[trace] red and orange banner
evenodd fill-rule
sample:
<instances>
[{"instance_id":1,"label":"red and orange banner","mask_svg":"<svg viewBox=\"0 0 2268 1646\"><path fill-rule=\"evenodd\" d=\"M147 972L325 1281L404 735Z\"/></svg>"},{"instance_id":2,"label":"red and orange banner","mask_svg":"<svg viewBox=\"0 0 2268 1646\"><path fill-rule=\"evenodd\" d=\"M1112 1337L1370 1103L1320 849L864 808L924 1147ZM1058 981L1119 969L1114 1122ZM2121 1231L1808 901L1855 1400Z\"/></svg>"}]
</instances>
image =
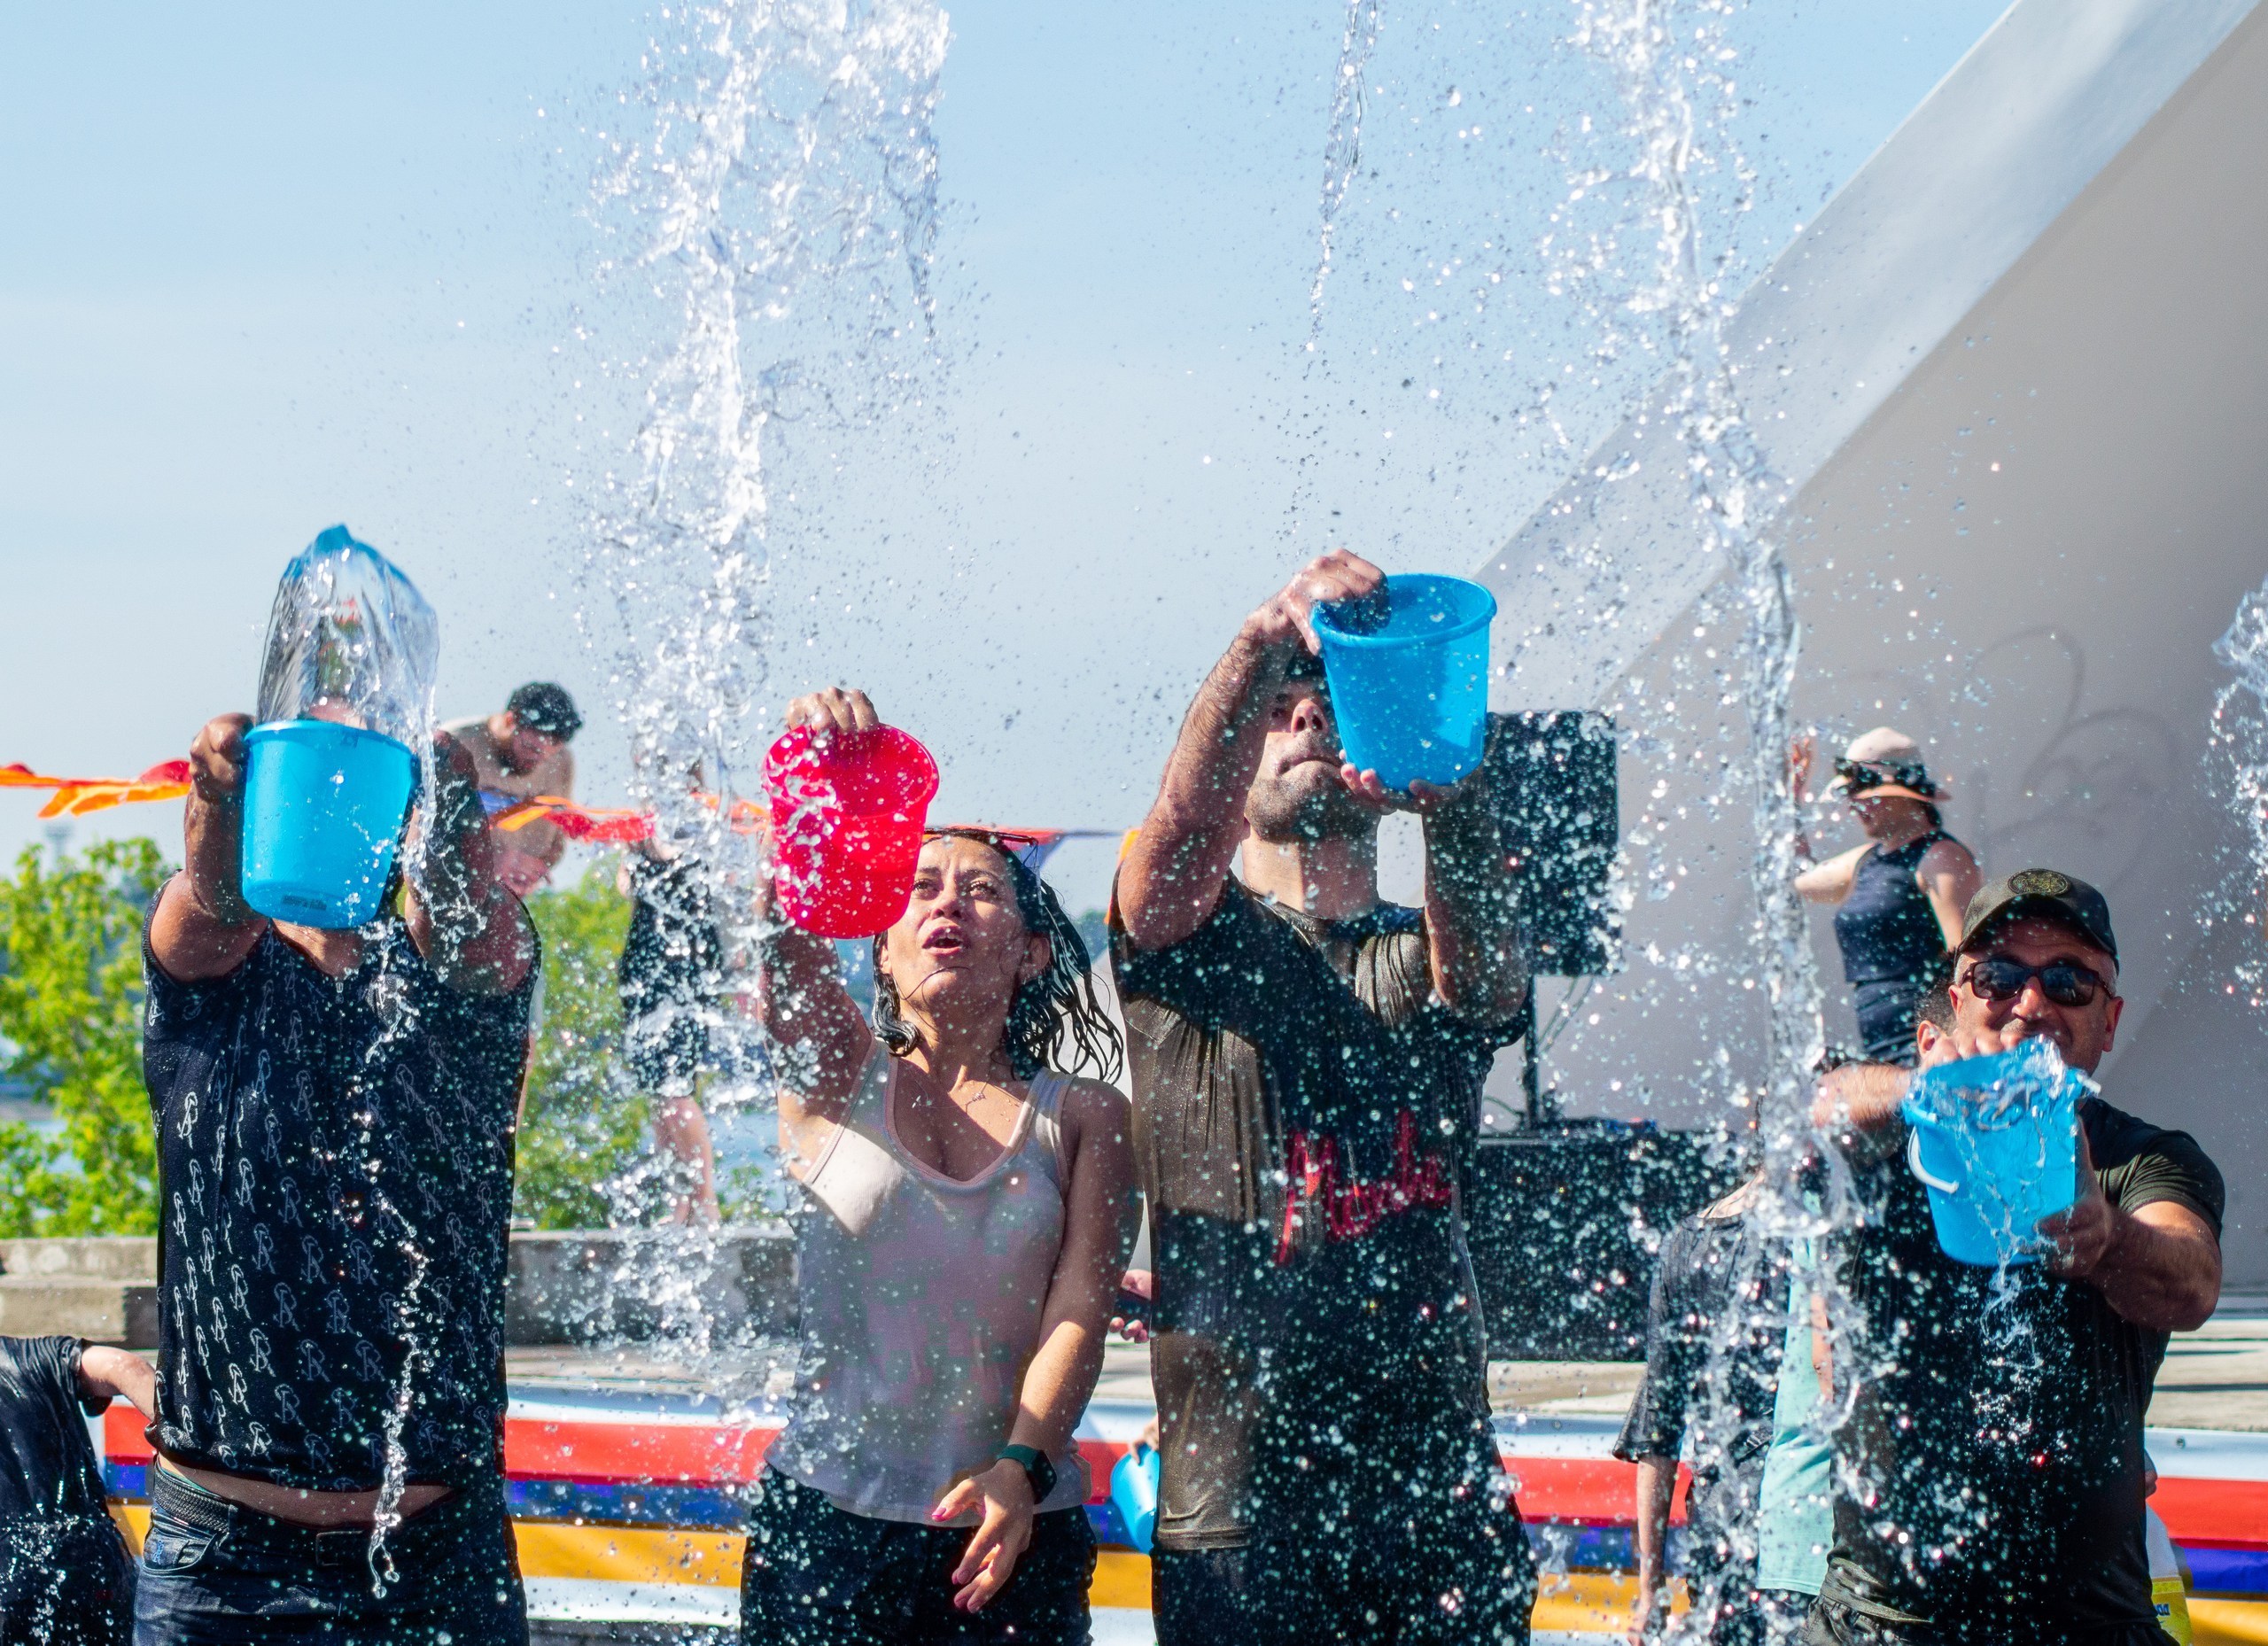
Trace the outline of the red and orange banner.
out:
<instances>
[{"instance_id":1,"label":"red and orange banner","mask_svg":"<svg viewBox=\"0 0 2268 1646\"><path fill-rule=\"evenodd\" d=\"M189 761L177 758L151 766L136 778L67 778L38 773L20 763L0 766L0 787L55 791L36 815L42 819L84 815L127 804L183 798L190 788ZM485 793L495 827L511 834L539 821L551 822L572 841L593 845L632 845L653 836L656 814L641 809L589 807L563 796L541 796L522 799ZM1115 837L1119 830L994 829L1037 869L1064 839ZM765 833L770 829L770 808L760 803L742 798L729 804L728 826L741 833ZM723 804L718 796L698 796L711 810Z\"/></svg>"},{"instance_id":2,"label":"red and orange banner","mask_svg":"<svg viewBox=\"0 0 2268 1646\"><path fill-rule=\"evenodd\" d=\"M36 773L20 763L0 767L0 788L50 788L56 791L37 814L41 819L83 815L124 804L177 799L186 796L190 787L190 767L187 759L175 759L151 767L136 778L62 778Z\"/></svg>"}]
</instances>

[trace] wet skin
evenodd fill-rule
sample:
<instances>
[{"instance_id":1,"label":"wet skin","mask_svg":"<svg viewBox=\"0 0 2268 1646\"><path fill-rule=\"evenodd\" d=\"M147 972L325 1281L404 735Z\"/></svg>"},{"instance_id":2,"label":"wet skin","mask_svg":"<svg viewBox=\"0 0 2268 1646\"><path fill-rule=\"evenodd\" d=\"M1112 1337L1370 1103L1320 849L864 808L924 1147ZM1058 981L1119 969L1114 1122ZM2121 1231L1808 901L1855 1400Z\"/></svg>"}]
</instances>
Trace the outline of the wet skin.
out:
<instances>
[{"instance_id":1,"label":"wet skin","mask_svg":"<svg viewBox=\"0 0 2268 1646\"><path fill-rule=\"evenodd\" d=\"M1053 956L1047 938L1026 928L1002 853L981 841L945 835L924 842L907 910L881 939L877 972L891 985L916 1044L897 1062L894 1135L909 1153L944 1175L965 1180L981 1174L1013 1139L1029 1089L1009 1064L1003 1038L1015 989L1046 970ZM1134 1236L1130 1111L1123 1097L1098 1081L1073 1080L1059 1108L1072 1162L1062 1245L1045 1305L1039 1347L1025 1372L1007 1442L1060 1456L1099 1375L1105 1325ZM781 923L765 942L757 1006L776 1042L805 1058L808 1075L781 1084L781 1135L791 1175L818 1158L845 1114L877 1038L843 987L831 943ZM975 1514L978 1521L951 1577L958 1608L975 1613L1006 1588L1031 1538L1035 1504L1029 1475L1005 1459L951 1486L930 1512L941 1524ZM883 724L864 692L833 687L794 701L786 723L825 732L865 732ZM769 875L759 877L759 915L771 914Z\"/></svg>"}]
</instances>

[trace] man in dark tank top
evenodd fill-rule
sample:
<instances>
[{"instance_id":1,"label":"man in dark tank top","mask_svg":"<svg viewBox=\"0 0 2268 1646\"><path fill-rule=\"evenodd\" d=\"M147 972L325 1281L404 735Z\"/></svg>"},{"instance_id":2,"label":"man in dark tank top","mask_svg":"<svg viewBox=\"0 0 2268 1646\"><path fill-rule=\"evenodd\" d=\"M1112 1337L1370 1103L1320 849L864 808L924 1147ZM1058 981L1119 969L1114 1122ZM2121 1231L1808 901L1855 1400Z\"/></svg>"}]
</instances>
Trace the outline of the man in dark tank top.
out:
<instances>
[{"instance_id":1,"label":"man in dark tank top","mask_svg":"<svg viewBox=\"0 0 2268 1646\"><path fill-rule=\"evenodd\" d=\"M1191 707L1154 804L1119 869L1110 920L1136 1093L1136 1151L1149 1201L1156 1269L1152 1363L1163 1438L1153 1592L1161 1646L1224 1641L1525 1642L1535 1585L1528 1549L1487 1420L1483 1334L1458 1200L1494 1052L1516 1038L1525 985L1485 777L1399 796L1345 765L1307 617L1313 603L1362 597L1382 582L1377 568L1343 551L1313 563L1247 621ZM1381 902L1375 873L1379 819L1397 807L1425 818L1428 898L1421 910Z\"/></svg>"},{"instance_id":2,"label":"man in dark tank top","mask_svg":"<svg viewBox=\"0 0 2268 1646\"><path fill-rule=\"evenodd\" d=\"M160 1147L159 1359L150 1522L137 1594L137 1640L148 1643L322 1639L393 1646L494 1646L525 1641L524 1610L502 1496L502 1312L517 1106L526 1058L538 943L524 909L496 876L497 842L483 815L469 757L446 735L435 738L435 808L415 820L431 842L420 880L379 920L351 932L270 922L245 904L239 869L245 716L207 723L191 747L184 867L162 890L145 931L145 1070Z\"/></svg>"}]
</instances>

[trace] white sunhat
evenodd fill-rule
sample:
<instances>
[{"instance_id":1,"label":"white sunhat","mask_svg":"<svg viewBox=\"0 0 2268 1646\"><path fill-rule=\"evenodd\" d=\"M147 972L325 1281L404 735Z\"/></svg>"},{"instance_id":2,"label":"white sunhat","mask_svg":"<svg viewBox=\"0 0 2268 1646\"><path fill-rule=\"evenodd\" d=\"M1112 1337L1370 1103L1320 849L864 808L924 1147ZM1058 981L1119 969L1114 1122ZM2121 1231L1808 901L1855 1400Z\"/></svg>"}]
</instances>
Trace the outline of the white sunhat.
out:
<instances>
[{"instance_id":1,"label":"white sunhat","mask_svg":"<svg viewBox=\"0 0 2268 1646\"><path fill-rule=\"evenodd\" d=\"M1830 792L1871 796L1899 796L1933 805L1951 797L1950 785L1930 775L1919 744L1912 736L1884 726L1855 737L1835 764L1836 774L1829 787Z\"/></svg>"}]
</instances>

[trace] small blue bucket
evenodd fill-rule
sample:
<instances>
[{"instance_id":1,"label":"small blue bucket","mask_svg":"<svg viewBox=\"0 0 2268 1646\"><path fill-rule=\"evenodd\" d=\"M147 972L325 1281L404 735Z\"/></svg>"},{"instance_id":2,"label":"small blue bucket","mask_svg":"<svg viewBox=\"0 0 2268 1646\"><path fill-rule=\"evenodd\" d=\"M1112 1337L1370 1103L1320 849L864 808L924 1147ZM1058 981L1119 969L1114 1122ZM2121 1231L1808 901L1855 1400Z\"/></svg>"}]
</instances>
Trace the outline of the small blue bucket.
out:
<instances>
[{"instance_id":1,"label":"small blue bucket","mask_svg":"<svg viewBox=\"0 0 2268 1646\"><path fill-rule=\"evenodd\" d=\"M1321 646L1334 717L1347 759L1359 770L1374 770L1386 788L1405 792L1416 780L1447 787L1479 767L1485 743L1490 627L1497 605L1489 590L1466 580L1437 575L1409 574L1388 577L1379 596L1317 607L1310 618Z\"/></svg>"},{"instance_id":2,"label":"small blue bucket","mask_svg":"<svg viewBox=\"0 0 2268 1646\"><path fill-rule=\"evenodd\" d=\"M242 891L251 908L272 919L322 928L351 929L376 919L392 871L397 843L418 779L417 761L407 746L380 734L320 720L300 719L256 726L247 734L242 848Z\"/></svg>"},{"instance_id":3,"label":"small blue bucket","mask_svg":"<svg viewBox=\"0 0 2268 1646\"><path fill-rule=\"evenodd\" d=\"M1130 1543L1138 1553L1148 1554L1152 1549L1158 1502L1161 1471L1159 1453L1139 1443L1122 1456L1113 1470L1110 1499Z\"/></svg>"},{"instance_id":4,"label":"small blue bucket","mask_svg":"<svg viewBox=\"0 0 2268 1646\"><path fill-rule=\"evenodd\" d=\"M2037 1232L2039 1221L2068 1208L2077 1200L2077 1101L2093 1087L2085 1075L2065 1068L2049 1042L2035 1039L2010 1051L1924 1069L1901 1105L1909 1127L1907 1158L1912 1173L1926 1188L1940 1248L1956 1262L1984 1268L2037 1262L2047 1249Z\"/></svg>"}]
</instances>

